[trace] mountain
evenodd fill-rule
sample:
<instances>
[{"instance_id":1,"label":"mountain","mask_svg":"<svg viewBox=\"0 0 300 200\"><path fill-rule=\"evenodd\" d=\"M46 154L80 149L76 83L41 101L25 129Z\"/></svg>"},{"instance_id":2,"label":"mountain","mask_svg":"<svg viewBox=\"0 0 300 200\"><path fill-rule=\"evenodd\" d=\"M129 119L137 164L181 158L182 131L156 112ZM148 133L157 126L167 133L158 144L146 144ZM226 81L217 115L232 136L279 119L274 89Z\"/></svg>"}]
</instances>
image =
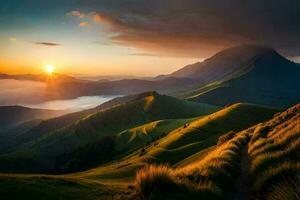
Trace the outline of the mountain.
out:
<instances>
[{"instance_id":1,"label":"mountain","mask_svg":"<svg viewBox=\"0 0 300 200\"><path fill-rule=\"evenodd\" d=\"M226 49L203 61L194 64L188 65L168 75L162 75L155 78L160 80L168 77L185 78L195 79L204 84L210 83L214 81L221 80L225 78L230 78L240 74L250 66L255 60L257 58L263 55L267 52L272 50L268 48L250 45L244 45Z\"/></svg>"},{"instance_id":2,"label":"mountain","mask_svg":"<svg viewBox=\"0 0 300 200\"><path fill-rule=\"evenodd\" d=\"M191 100L223 106L233 103L240 102L245 102L282 108L286 108L292 106L300 101L300 65L290 61L279 54L274 50L270 48L248 45L244 45L227 49L218 53L205 61L189 65L175 72L168 75L156 77L156 80L161 80L172 77L179 78L186 78L194 81L198 83L197 87L179 92L175 92L173 95Z\"/></svg>"},{"instance_id":3,"label":"mountain","mask_svg":"<svg viewBox=\"0 0 300 200\"><path fill-rule=\"evenodd\" d=\"M0 132L2 132L9 129L21 124L27 122L40 119L46 119L54 117L65 114L67 112L63 111L59 111L42 109L35 109L19 106L0 106L0 126L1 130Z\"/></svg>"},{"instance_id":4,"label":"mountain","mask_svg":"<svg viewBox=\"0 0 300 200\"><path fill-rule=\"evenodd\" d=\"M46 90L40 91L43 98L34 100L40 102L58 99L69 99L84 96L107 95L130 95L150 91L156 91L164 94L182 90L191 89L196 83L194 80L185 78L175 78L171 77L163 80L158 81L152 80L134 79L130 79L99 81L82 80L69 76L62 74L58 74L55 73L50 76L46 74L32 75L16 75L0 74L0 79L4 79L7 80L11 79L19 81L34 81L45 84Z\"/></svg>"},{"instance_id":5,"label":"mountain","mask_svg":"<svg viewBox=\"0 0 300 200\"><path fill-rule=\"evenodd\" d=\"M279 55L276 51L271 50L256 58L252 62L239 76L210 85L211 87L206 87L198 89L198 93L186 96L189 99L201 102L208 102L217 105L224 105L236 102L248 102L263 105L265 105L282 108L286 108L299 102L300 100L300 65L292 62Z\"/></svg>"},{"instance_id":6,"label":"mountain","mask_svg":"<svg viewBox=\"0 0 300 200\"><path fill-rule=\"evenodd\" d=\"M50 79L52 79L57 82L67 82L76 81L80 81L80 80L70 76L62 74L56 73L52 74L51 77L47 74L43 73L39 74L6 74L0 73L0 79L9 79L25 81L36 81L45 82L49 80Z\"/></svg>"},{"instance_id":7,"label":"mountain","mask_svg":"<svg viewBox=\"0 0 300 200\"><path fill-rule=\"evenodd\" d=\"M205 61L186 66L179 70L168 75L164 75L151 79L146 80L138 79L126 79L111 81L93 81L81 80L68 76L56 74L50 79L41 75L0 75L0 78L12 78L20 80L37 80L46 82L48 99L62 99L74 98L80 96L103 95L126 95L140 93L148 91L156 91L160 93L201 102L223 106L231 103L244 102L272 106L282 108L286 108L300 101L300 87L299 85L300 65L292 62L281 56L274 50L270 48L251 45L244 45L226 49L207 59Z\"/></svg>"},{"instance_id":8,"label":"mountain","mask_svg":"<svg viewBox=\"0 0 300 200\"><path fill-rule=\"evenodd\" d=\"M155 92L150 92L139 96L126 98L133 98L133 100L87 116L69 125L50 131L45 134L42 131L30 140L19 145L15 145L12 151L1 156L0 155L1 169L3 171L9 170L13 171L47 171L56 169L59 170L67 170L70 159L74 159L75 152L85 152L79 149L87 145L86 149L94 147L100 148L98 152L104 151L105 145L98 144L107 144L110 152L114 151L113 147L114 135L126 129L135 127L152 121L164 119L186 118L195 117L201 115L205 115L216 111L218 107L181 100L171 97L159 94ZM105 158L100 156L99 160L104 162ZM92 146L96 143L99 145ZM86 162L86 165L91 164ZM9 169L6 166L10 165Z\"/></svg>"}]
</instances>

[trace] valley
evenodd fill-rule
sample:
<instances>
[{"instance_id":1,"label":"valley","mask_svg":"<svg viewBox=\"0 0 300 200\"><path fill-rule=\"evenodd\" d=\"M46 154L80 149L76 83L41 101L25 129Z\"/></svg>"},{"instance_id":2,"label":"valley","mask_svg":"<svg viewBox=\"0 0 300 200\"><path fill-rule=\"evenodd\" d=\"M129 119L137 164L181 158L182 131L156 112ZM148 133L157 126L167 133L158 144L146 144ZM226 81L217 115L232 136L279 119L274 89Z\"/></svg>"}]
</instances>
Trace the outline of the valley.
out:
<instances>
[{"instance_id":1,"label":"valley","mask_svg":"<svg viewBox=\"0 0 300 200\"><path fill-rule=\"evenodd\" d=\"M1 74L0 79L39 82L45 83L49 89L45 99L70 103L70 98L75 98L85 95L116 95L116 97L90 107L71 112L65 110L35 109L22 106L0 106L0 191L1 199L45 199L75 199L81 200L104 199L137 199L264 199L268 200L281 199L296 200L299 196L299 169L300 81L300 65L288 60L271 48L249 45L243 45L224 50L201 62L186 66L170 74L145 79L130 79L99 81L81 80L66 75L54 74L50 83L41 75L9 75ZM74 106L81 107L82 102Z\"/></svg>"}]
</instances>

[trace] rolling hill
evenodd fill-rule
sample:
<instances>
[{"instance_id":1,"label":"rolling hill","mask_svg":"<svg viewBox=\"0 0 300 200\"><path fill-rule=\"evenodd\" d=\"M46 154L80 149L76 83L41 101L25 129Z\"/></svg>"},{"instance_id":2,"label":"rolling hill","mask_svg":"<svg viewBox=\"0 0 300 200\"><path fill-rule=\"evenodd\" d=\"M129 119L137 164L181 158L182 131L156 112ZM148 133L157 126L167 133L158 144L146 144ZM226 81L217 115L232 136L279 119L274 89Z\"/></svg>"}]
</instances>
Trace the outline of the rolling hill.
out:
<instances>
[{"instance_id":1,"label":"rolling hill","mask_svg":"<svg viewBox=\"0 0 300 200\"><path fill-rule=\"evenodd\" d=\"M155 92L151 92L142 95L133 100L96 113L83 118L70 125L50 132L46 134L41 133L41 137L36 137L32 140L15 146L11 152L0 156L1 170L21 170L22 172L31 171L68 170L70 159L74 159L74 154L81 158L85 156L84 152L89 152L91 148L96 153L94 148L97 147L97 152L104 151L99 144L108 144L108 147L104 145L103 148L107 148L113 152L114 135L126 129L135 127L152 121L165 119L188 118L211 113L217 110L218 107L186 101L163 95L160 95ZM87 166L106 160L100 156L100 160L84 163ZM87 149L82 150L81 148Z\"/></svg>"},{"instance_id":2,"label":"rolling hill","mask_svg":"<svg viewBox=\"0 0 300 200\"><path fill-rule=\"evenodd\" d=\"M20 145L31 141L32 140L37 139L48 133L62 128L68 126L77 121L87 116L103 110L108 109L114 106L128 102L139 98L146 97L150 93L141 93L143 94L131 95L122 97L118 97L102 104L94 108L73 113L71 113L45 120L39 121L33 121L32 123L28 123L20 125L22 127L18 127L9 131L0 143L0 152L8 152ZM19 130L22 129L22 131Z\"/></svg>"},{"instance_id":3,"label":"rolling hill","mask_svg":"<svg viewBox=\"0 0 300 200\"><path fill-rule=\"evenodd\" d=\"M116 140L116 144L120 145L119 148L122 148L124 143L128 146L139 146L141 148L120 159L117 159L105 165L99 167L79 174L80 177L86 177L100 179L116 180L126 178L132 178L135 174L136 170L150 163L167 163L172 166L180 166L184 163L194 162L207 153L209 148L214 148L220 136L230 131L238 132L262 121L270 119L279 110L250 104L240 104L232 105L209 115L183 121L181 121L181 126L174 126L169 130L169 125L175 122L163 122L160 127L154 122L132 129L121 132L118 136L121 141ZM167 133L161 132L157 133L157 130L166 130L170 131ZM156 137L153 141L151 137Z\"/></svg>"},{"instance_id":4,"label":"rolling hill","mask_svg":"<svg viewBox=\"0 0 300 200\"><path fill-rule=\"evenodd\" d=\"M151 165L141 170L136 174L135 185L135 194L130 199L187 199L191 198L210 199L264 199L268 200L279 199L298 199L300 194L299 185L299 174L300 170L299 153L300 134L299 130L300 126L300 104L278 115L269 121L252 127L229 137L222 137L222 141L218 145L199 161L179 168L171 168L167 166L159 166Z\"/></svg>"},{"instance_id":5,"label":"rolling hill","mask_svg":"<svg viewBox=\"0 0 300 200\"><path fill-rule=\"evenodd\" d=\"M163 198L164 194L159 190L162 186L157 187L155 186L148 189L146 184L146 191L139 185L146 181L139 170L135 184L134 179L135 173L144 166L150 163L172 163L172 166L178 166L178 175L185 180L185 174L180 175L186 168L197 166L201 163L207 162L212 163L211 157L209 152L221 152L227 145L221 148L221 144L216 145L218 137L229 130L236 130L235 136L238 131L248 127L259 121L271 118L273 114L278 111L269 108L248 104L235 104L210 115L201 117L186 119L163 120L151 122L119 133L116 137L121 137L123 142L123 134L132 136L131 145L135 145L140 142L143 144L151 140L150 143L129 155L87 171L77 173L61 175L48 175L0 174L0 195L5 199L39 199L41 194L46 199L84 199L88 200L95 199L135 199L144 198L144 195L153 194L151 198L155 198L155 194L160 193L159 197ZM188 187L184 190L178 189L175 182L176 192L167 188L168 196L180 198L183 193L185 198L194 197L204 198L202 191L196 190L191 194ZM208 181L207 192L208 198L215 197L214 191L219 191L218 187ZM210 144L196 147L198 150L193 152L193 148L186 148L195 141L202 142L208 142ZM169 133L160 138L156 139L153 142L150 138L160 136L161 131ZM281 120L291 118L294 114L290 113L290 117L286 117L285 114L279 115ZM283 126L277 123L275 130L280 131ZM166 168L168 173L173 172L173 168ZM142 140L137 139L141 134L145 135L147 139L142 136ZM213 180L222 181L218 179L224 176L219 175ZM146 167L144 172L147 174L150 167ZM168 156L159 156L168 151ZM143 149L145 149L144 155L139 155ZM151 179L150 180L151 185L156 184L156 178L152 184ZM183 148L176 147L180 142ZM232 182L229 176L226 183ZM174 181L177 181L177 173L174 177ZM178 132L185 133L178 137ZM224 155L215 153L211 155ZM239 149L234 148L234 151L239 151ZM216 131L213 127L219 127ZM211 140L206 136L212 136ZM162 184L167 186L169 182ZM269 122L264 124L275 124ZM156 169L152 172L156 174ZM198 134L199 138L194 136ZM194 132L199 128L198 132ZM232 168L225 169L231 170Z\"/></svg>"}]
</instances>

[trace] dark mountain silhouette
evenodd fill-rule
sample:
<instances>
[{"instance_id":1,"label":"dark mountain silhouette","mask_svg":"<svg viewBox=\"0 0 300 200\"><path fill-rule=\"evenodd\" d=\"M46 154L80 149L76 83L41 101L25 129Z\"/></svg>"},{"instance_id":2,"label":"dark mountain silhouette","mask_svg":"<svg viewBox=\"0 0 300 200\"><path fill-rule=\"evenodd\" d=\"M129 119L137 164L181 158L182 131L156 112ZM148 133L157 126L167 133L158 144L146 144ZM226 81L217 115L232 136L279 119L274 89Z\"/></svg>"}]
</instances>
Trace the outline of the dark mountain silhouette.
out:
<instances>
[{"instance_id":1,"label":"dark mountain silhouette","mask_svg":"<svg viewBox=\"0 0 300 200\"><path fill-rule=\"evenodd\" d=\"M190 93L185 97L201 102L208 102L217 105L224 105L236 102L246 102L277 107L282 108L286 108L299 102L300 100L300 65L292 62L283 57L273 50L269 49L260 54L250 61L239 70L237 74L233 74L231 78L224 79L210 85L213 87L207 87L199 88L198 93Z\"/></svg>"},{"instance_id":2,"label":"dark mountain silhouette","mask_svg":"<svg viewBox=\"0 0 300 200\"><path fill-rule=\"evenodd\" d=\"M186 78L195 79L203 83L208 83L226 78L231 78L236 75L242 72L250 65L259 57L272 50L268 48L250 45L244 45L226 49L203 61L183 67L183 68L168 75L162 75L155 78L160 80L167 77Z\"/></svg>"},{"instance_id":3,"label":"dark mountain silhouette","mask_svg":"<svg viewBox=\"0 0 300 200\"><path fill-rule=\"evenodd\" d=\"M35 109L19 106L0 106L0 126L1 130L0 132L8 129L21 124L25 122L28 122L33 120L42 119L46 119L54 117L65 114L67 112L63 111L58 111L42 109Z\"/></svg>"}]
</instances>

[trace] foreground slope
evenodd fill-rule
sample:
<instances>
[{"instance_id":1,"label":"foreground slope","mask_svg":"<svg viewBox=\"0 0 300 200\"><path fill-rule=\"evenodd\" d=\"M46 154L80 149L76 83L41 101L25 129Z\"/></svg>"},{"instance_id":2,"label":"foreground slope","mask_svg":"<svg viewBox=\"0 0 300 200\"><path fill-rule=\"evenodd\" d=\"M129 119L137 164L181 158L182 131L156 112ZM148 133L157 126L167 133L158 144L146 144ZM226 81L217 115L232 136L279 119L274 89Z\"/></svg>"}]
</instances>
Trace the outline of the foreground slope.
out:
<instances>
[{"instance_id":1,"label":"foreground slope","mask_svg":"<svg viewBox=\"0 0 300 200\"><path fill-rule=\"evenodd\" d=\"M154 92L149 93L131 101L88 116L70 125L43 135L39 138L18 146L9 153L0 156L1 170L7 172L20 171L24 172L37 171L41 171L45 172L49 171L56 172L68 170L72 167L72 170L77 170L82 168L91 166L112 158L115 149L114 142L114 135L126 129L131 128L153 121L163 119L189 118L210 113L216 110L217 107L181 100L171 97L160 95ZM87 158L86 162L80 162Z\"/></svg>"},{"instance_id":2,"label":"foreground slope","mask_svg":"<svg viewBox=\"0 0 300 200\"><path fill-rule=\"evenodd\" d=\"M199 117L195 118L162 120L152 122L130 129L121 132L116 135L116 139L117 147L123 149L125 143L132 147L138 147L142 144L143 148L125 157L101 166L94 169L78 173L62 175L8 175L0 174L0 195L5 199L40 199L41 195L46 199L118 199L125 199L135 188L129 185L132 181L137 170L151 162L158 163L169 163L173 166L181 166L182 161L185 166L191 162L196 163L207 154L207 146L209 151L215 149L218 137L229 130L234 130L238 131L248 127L260 121L268 119L277 111L272 109L249 104L235 104L209 116ZM196 146L197 152L191 148L187 148L198 142L204 144ZM178 129L187 136L178 135ZM184 148L172 148L181 144ZM100 154L94 151L90 153L98 155ZM199 127L198 133L194 132ZM198 134L200 137L193 137ZM142 149L146 150L142 154ZM214 127L220 127L215 130ZM128 199L132 199L131 195Z\"/></svg>"},{"instance_id":3,"label":"foreground slope","mask_svg":"<svg viewBox=\"0 0 300 200\"><path fill-rule=\"evenodd\" d=\"M135 189L135 195L129 198L144 199L144 198L155 199L183 199L190 198L213 199L273 199L298 199L300 192L299 188L300 178L300 164L299 159L300 145L300 104L280 114L276 115L272 120L257 125L236 134L228 134L221 137L217 147L199 161L181 168L170 168L166 166L149 166L139 171L136 176Z\"/></svg>"}]
</instances>

